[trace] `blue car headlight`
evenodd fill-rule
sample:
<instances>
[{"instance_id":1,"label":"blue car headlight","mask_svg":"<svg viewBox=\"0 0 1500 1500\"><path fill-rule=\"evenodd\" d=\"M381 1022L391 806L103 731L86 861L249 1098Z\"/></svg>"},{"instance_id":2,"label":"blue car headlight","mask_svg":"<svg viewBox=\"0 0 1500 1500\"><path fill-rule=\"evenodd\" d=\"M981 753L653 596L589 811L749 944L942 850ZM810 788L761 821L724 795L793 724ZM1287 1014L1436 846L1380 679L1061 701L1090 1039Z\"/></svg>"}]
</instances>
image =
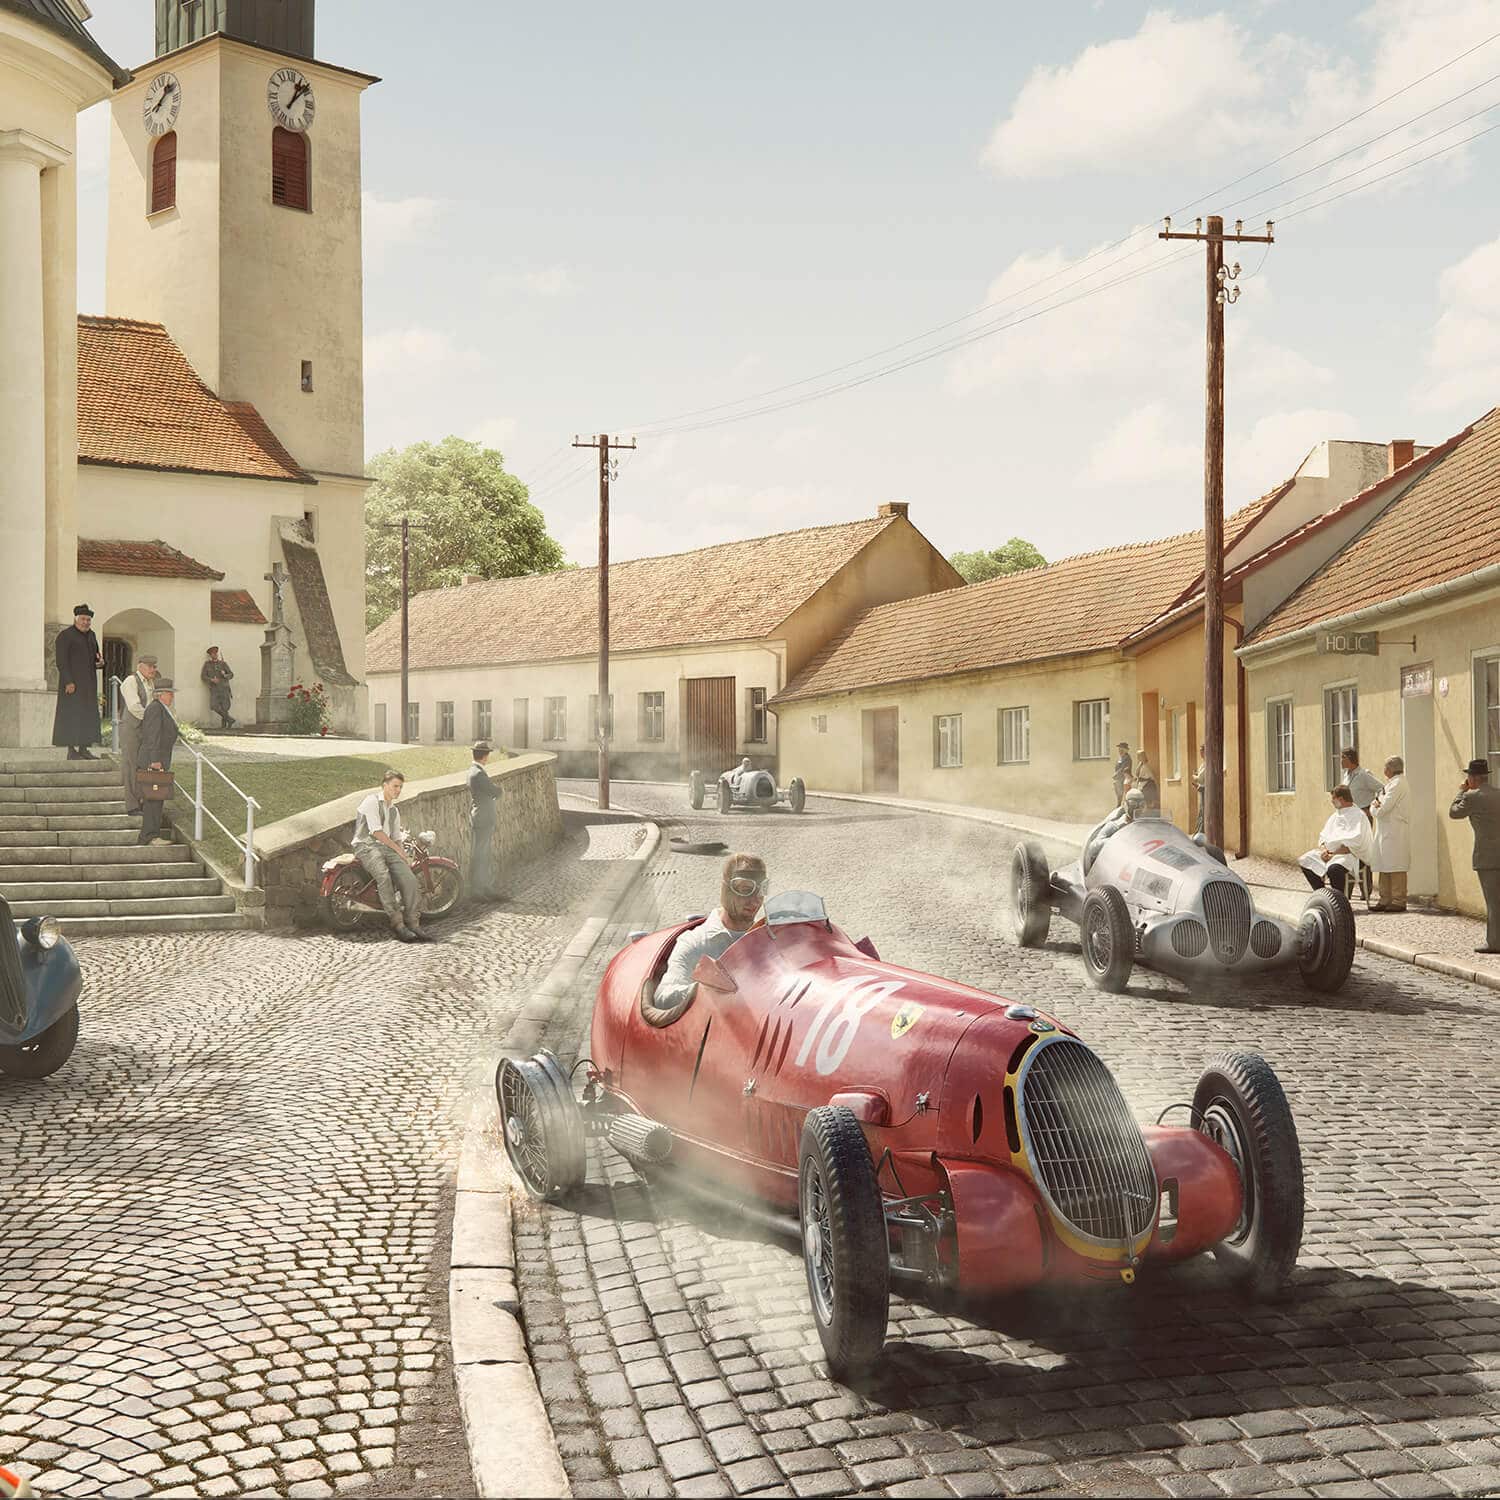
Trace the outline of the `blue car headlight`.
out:
<instances>
[{"instance_id":1,"label":"blue car headlight","mask_svg":"<svg viewBox=\"0 0 1500 1500\"><path fill-rule=\"evenodd\" d=\"M51 950L61 939L61 929L58 920L53 917L38 917L34 916L24 922L21 929L23 937L35 948L42 950Z\"/></svg>"}]
</instances>

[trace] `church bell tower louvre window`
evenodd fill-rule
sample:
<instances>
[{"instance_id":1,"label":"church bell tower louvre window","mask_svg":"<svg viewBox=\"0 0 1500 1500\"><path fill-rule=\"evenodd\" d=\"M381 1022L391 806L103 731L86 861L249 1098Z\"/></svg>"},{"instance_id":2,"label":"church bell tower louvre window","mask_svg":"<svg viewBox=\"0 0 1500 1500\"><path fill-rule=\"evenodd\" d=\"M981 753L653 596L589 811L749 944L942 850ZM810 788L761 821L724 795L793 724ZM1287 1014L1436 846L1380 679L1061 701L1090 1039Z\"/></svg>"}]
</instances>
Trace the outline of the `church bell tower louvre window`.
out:
<instances>
[{"instance_id":1,"label":"church bell tower louvre window","mask_svg":"<svg viewBox=\"0 0 1500 1500\"><path fill-rule=\"evenodd\" d=\"M272 202L278 205L305 211L310 211L310 143L305 135L277 126L273 129L272 146Z\"/></svg>"},{"instance_id":2,"label":"church bell tower louvre window","mask_svg":"<svg viewBox=\"0 0 1500 1500\"><path fill-rule=\"evenodd\" d=\"M176 132L172 131L160 137L153 146L151 178L150 213L155 214L174 207L176 202L178 139Z\"/></svg>"}]
</instances>

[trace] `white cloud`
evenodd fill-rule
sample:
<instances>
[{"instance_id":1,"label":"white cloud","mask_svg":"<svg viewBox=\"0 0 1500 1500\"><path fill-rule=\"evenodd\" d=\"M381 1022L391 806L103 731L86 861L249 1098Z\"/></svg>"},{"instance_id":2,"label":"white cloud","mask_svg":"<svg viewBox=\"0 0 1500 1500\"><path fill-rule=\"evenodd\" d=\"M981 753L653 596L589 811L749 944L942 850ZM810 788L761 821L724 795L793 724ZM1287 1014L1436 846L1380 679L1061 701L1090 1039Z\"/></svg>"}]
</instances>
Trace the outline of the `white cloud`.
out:
<instances>
[{"instance_id":1,"label":"white cloud","mask_svg":"<svg viewBox=\"0 0 1500 1500\"><path fill-rule=\"evenodd\" d=\"M520 291L532 296L550 298L564 296L576 289L576 282L572 272L563 264L526 269L511 269L498 272L492 277L492 285L498 292Z\"/></svg>"},{"instance_id":2,"label":"white cloud","mask_svg":"<svg viewBox=\"0 0 1500 1500\"><path fill-rule=\"evenodd\" d=\"M1466 420L1500 401L1500 237L1480 246L1443 272L1438 282L1442 310L1432 333L1426 361L1429 376L1416 394L1423 409L1452 411L1457 419Z\"/></svg>"},{"instance_id":3,"label":"white cloud","mask_svg":"<svg viewBox=\"0 0 1500 1500\"><path fill-rule=\"evenodd\" d=\"M1226 437L1226 509L1232 511L1291 476L1309 452L1321 440L1366 440L1369 435L1361 432L1358 418L1344 410L1309 407L1268 413L1253 423L1247 432Z\"/></svg>"},{"instance_id":4,"label":"white cloud","mask_svg":"<svg viewBox=\"0 0 1500 1500\"><path fill-rule=\"evenodd\" d=\"M443 200L427 197L383 198L369 191L362 194L364 246L368 260L378 261L393 247L404 244L418 244L426 241L431 230L437 226L448 206Z\"/></svg>"},{"instance_id":5,"label":"white cloud","mask_svg":"<svg viewBox=\"0 0 1500 1500\"><path fill-rule=\"evenodd\" d=\"M469 430L466 435L469 440L477 442L483 446L504 452L511 446L518 430L519 425L515 417L499 416L487 419Z\"/></svg>"},{"instance_id":6,"label":"white cloud","mask_svg":"<svg viewBox=\"0 0 1500 1500\"><path fill-rule=\"evenodd\" d=\"M1163 485L1186 485L1202 474L1203 458L1201 435L1194 441L1190 435L1194 425L1191 413L1171 409L1164 403L1156 400L1131 411L1111 429L1093 451L1084 470L1085 479L1100 486Z\"/></svg>"},{"instance_id":7,"label":"white cloud","mask_svg":"<svg viewBox=\"0 0 1500 1500\"><path fill-rule=\"evenodd\" d=\"M365 373L367 382L377 385L383 377L410 382L422 377L471 375L488 368L488 359L481 351L459 348L447 333L429 328L409 327L369 335L365 342Z\"/></svg>"},{"instance_id":8,"label":"white cloud","mask_svg":"<svg viewBox=\"0 0 1500 1500\"><path fill-rule=\"evenodd\" d=\"M1070 64L1037 67L1019 91L1008 116L995 128L984 154L985 163L998 173L1011 178L1039 178L1073 170L1135 170L1210 158L1230 145L1241 147L1266 129L1255 123L1253 108L1265 95L1274 61L1286 62L1285 48L1276 43L1258 45L1226 15L1182 19L1164 10L1148 13L1135 35L1086 47Z\"/></svg>"}]
</instances>

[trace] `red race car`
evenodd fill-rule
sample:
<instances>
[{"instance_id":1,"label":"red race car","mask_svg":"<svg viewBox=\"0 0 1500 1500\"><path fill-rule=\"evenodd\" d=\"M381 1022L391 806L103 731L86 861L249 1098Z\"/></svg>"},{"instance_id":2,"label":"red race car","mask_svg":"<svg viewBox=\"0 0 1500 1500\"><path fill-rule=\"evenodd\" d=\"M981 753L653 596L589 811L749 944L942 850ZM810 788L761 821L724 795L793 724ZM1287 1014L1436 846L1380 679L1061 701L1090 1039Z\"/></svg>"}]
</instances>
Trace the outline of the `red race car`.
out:
<instances>
[{"instance_id":1,"label":"red race car","mask_svg":"<svg viewBox=\"0 0 1500 1500\"><path fill-rule=\"evenodd\" d=\"M830 921L818 896L796 891L769 900L762 921L717 959L699 960L695 996L683 1007L658 1008L654 990L675 940L702 918L634 939L609 963L594 1006L590 1055L568 1073L551 1053L501 1062L495 1079L506 1148L516 1172L533 1196L556 1200L584 1180L588 1138L601 1136L646 1174L673 1173L686 1185L798 1234L812 1305L831 1373L846 1378L876 1360L885 1342L891 1276L978 1293L1007 1293L1041 1282L1131 1284L1141 1268L1213 1251L1237 1284L1257 1296L1276 1293L1293 1271L1303 1232L1303 1175L1296 1127L1273 1069L1256 1054L1222 1054L1201 1076L1183 1124L1139 1126L1104 1062L1066 1026L1030 1006L880 960L868 938L854 943ZM579 1068L587 1069L580 1100L571 1081Z\"/></svg>"}]
</instances>

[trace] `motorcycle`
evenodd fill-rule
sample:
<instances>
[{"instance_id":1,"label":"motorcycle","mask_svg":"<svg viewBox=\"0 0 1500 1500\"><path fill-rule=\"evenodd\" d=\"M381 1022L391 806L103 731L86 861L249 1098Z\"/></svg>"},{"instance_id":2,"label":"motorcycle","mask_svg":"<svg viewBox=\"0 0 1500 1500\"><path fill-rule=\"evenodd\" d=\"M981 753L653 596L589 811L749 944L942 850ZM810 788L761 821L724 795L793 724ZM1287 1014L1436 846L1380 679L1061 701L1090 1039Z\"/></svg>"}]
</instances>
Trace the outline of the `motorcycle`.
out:
<instances>
[{"instance_id":1,"label":"motorcycle","mask_svg":"<svg viewBox=\"0 0 1500 1500\"><path fill-rule=\"evenodd\" d=\"M384 916L376 883L351 851L327 860L321 867L319 910L330 929L342 932L354 931L372 911ZM423 918L430 921L447 915L457 903L461 892L461 875L456 861L432 853L435 832L427 831L405 836L404 849L418 883Z\"/></svg>"}]
</instances>

